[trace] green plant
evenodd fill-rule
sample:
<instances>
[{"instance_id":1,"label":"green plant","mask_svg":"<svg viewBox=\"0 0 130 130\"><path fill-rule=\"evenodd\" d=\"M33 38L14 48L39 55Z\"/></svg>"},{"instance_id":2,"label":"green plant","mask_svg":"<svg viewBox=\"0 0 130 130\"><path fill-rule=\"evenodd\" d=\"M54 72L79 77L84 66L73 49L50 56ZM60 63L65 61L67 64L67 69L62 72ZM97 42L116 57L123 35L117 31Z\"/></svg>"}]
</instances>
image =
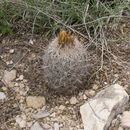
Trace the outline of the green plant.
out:
<instances>
[{"instance_id":1,"label":"green plant","mask_svg":"<svg viewBox=\"0 0 130 130\"><path fill-rule=\"evenodd\" d=\"M130 5L128 1L126 0L90 0L84 1L86 0L61 0L57 1L47 0L11 0L13 1L7 0L3 0L0 4L2 9L1 14L5 17L0 20L2 30L12 31L15 27L15 24L19 23L20 19L23 23L27 23L30 24L30 32L33 33L42 33L51 34L62 28L67 28L79 33L80 34L82 34L82 36L89 35L89 38L95 37L100 29L109 24L113 24L113 26L117 25L122 18L127 17L122 15L124 11L125 12L130 13ZM17 28L16 31L18 31Z\"/></svg>"}]
</instances>

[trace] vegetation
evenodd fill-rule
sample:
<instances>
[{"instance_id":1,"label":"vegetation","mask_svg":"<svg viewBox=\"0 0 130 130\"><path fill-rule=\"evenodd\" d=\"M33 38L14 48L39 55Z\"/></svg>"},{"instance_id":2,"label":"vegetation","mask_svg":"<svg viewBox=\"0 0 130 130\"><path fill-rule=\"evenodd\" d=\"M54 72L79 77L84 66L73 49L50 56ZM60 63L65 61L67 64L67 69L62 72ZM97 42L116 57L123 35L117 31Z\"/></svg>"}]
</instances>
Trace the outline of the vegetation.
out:
<instances>
[{"instance_id":1,"label":"vegetation","mask_svg":"<svg viewBox=\"0 0 130 130\"><path fill-rule=\"evenodd\" d=\"M85 37L86 37L86 34L91 38L97 35L97 32L101 31L101 30L104 26L108 26L110 24L114 27L118 24L121 19L128 16L130 13L130 4L128 0L86 0L79 0L26 0L2 0L0 3L0 32L2 35L16 33L21 31L25 31L28 33L38 33L42 34L43 33L47 35L50 34L52 35L54 33L58 30L62 28L66 28L75 32Z\"/></svg>"}]
</instances>

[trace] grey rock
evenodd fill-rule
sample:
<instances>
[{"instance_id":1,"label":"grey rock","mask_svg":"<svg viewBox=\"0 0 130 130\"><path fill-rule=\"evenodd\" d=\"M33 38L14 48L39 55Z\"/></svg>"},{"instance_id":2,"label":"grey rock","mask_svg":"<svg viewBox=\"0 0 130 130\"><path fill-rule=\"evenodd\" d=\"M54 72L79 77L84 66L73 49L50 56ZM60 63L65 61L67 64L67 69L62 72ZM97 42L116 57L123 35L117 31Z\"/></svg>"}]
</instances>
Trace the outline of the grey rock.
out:
<instances>
[{"instance_id":1,"label":"grey rock","mask_svg":"<svg viewBox=\"0 0 130 130\"><path fill-rule=\"evenodd\" d=\"M71 97L70 102L70 104L74 105L74 103L75 105L78 101L76 97Z\"/></svg>"},{"instance_id":2,"label":"grey rock","mask_svg":"<svg viewBox=\"0 0 130 130\"><path fill-rule=\"evenodd\" d=\"M34 114L33 113L33 118L37 119L44 118L50 115L50 113L45 110L46 111L39 111L38 113Z\"/></svg>"},{"instance_id":3,"label":"grey rock","mask_svg":"<svg viewBox=\"0 0 130 130\"><path fill-rule=\"evenodd\" d=\"M15 119L17 124L18 124L20 128L25 128L26 126L26 120L19 116L18 115Z\"/></svg>"},{"instance_id":4,"label":"grey rock","mask_svg":"<svg viewBox=\"0 0 130 130\"><path fill-rule=\"evenodd\" d=\"M124 128L130 129L130 111L127 111L123 112L123 115L121 119L121 126Z\"/></svg>"},{"instance_id":5,"label":"grey rock","mask_svg":"<svg viewBox=\"0 0 130 130\"><path fill-rule=\"evenodd\" d=\"M54 123L54 130L60 130L60 127L58 123Z\"/></svg>"},{"instance_id":6,"label":"grey rock","mask_svg":"<svg viewBox=\"0 0 130 130\"><path fill-rule=\"evenodd\" d=\"M45 104L46 102L44 97L42 96L28 96L26 99L26 103L28 107L35 108L35 109L42 108Z\"/></svg>"},{"instance_id":7,"label":"grey rock","mask_svg":"<svg viewBox=\"0 0 130 130\"><path fill-rule=\"evenodd\" d=\"M4 73L3 80L8 84L9 83L16 78L16 70L13 70L9 71L5 70Z\"/></svg>"},{"instance_id":8,"label":"grey rock","mask_svg":"<svg viewBox=\"0 0 130 130\"><path fill-rule=\"evenodd\" d=\"M1 92L0 93L0 100L2 100L6 99L6 97L5 93Z\"/></svg>"},{"instance_id":9,"label":"grey rock","mask_svg":"<svg viewBox=\"0 0 130 130\"><path fill-rule=\"evenodd\" d=\"M35 122L32 126L30 130L44 130L40 125L38 122Z\"/></svg>"},{"instance_id":10,"label":"grey rock","mask_svg":"<svg viewBox=\"0 0 130 130\"><path fill-rule=\"evenodd\" d=\"M128 94L126 92L123 88L123 87L117 84L114 84L99 92L95 97L88 101L83 105L80 107L80 111L82 118L84 126L84 130L107 130L107 129L110 125L110 124L114 118L114 117L120 113L122 113L127 105L129 98Z\"/></svg>"}]
</instances>

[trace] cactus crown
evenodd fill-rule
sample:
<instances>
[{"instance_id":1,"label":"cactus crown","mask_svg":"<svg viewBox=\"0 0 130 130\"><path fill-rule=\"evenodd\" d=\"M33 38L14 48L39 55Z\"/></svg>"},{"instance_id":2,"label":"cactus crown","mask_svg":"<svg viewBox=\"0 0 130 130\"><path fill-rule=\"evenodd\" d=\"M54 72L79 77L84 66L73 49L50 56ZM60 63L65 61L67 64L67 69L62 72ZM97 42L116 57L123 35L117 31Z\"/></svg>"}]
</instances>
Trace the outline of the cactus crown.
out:
<instances>
[{"instance_id":1,"label":"cactus crown","mask_svg":"<svg viewBox=\"0 0 130 130\"><path fill-rule=\"evenodd\" d=\"M62 46L63 47L66 45L74 45L74 39L71 35L71 34L65 31L60 31L60 33L58 35L58 44Z\"/></svg>"}]
</instances>

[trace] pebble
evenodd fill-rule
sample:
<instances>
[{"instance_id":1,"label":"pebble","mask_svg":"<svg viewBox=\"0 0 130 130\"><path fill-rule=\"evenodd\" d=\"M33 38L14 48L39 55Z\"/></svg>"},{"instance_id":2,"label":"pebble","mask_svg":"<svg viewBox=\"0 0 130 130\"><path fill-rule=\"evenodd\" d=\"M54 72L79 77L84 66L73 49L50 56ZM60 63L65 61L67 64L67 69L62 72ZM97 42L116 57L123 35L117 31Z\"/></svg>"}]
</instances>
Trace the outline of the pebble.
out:
<instances>
[{"instance_id":1,"label":"pebble","mask_svg":"<svg viewBox=\"0 0 130 130\"><path fill-rule=\"evenodd\" d=\"M118 130L125 130L121 127L119 127Z\"/></svg>"},{"instance_id":2,"label":"pebble","mask_svg":"<svg viewBox=\"0 0 130 130\"><path fill-rule=\"evenodd\" d=\"M14 49L10 49L9 52L11 54L15 53L14 52Z\"/></svg>"},{"instance_id":3,"label":"pebble","mask_svg":"<svg viewBox=\"0 0 130 130\"><path fill-rule=\"evenodd\" d=\"M60 127L58 123L54 123L54 130L60 130Z\"/></svg>"},{"instance_id":4,"label":"pebble","mask_svg":"<svg viewBox=\"0 0 130 130\"><path fill-rule=\"evenodd\" d=\"M94 89L92 90L98 90L99 86L95 84L94 84L92 88Z\"/></svg>"},{"instance_id":5,"label":"pebble","mask_svg":"<svg viewBox=\"0 0 130 130\"><path fill-rule=\"evenodd\" d=\"M9 71L5 70L4 73L3 80L8 84L9 83L16 78L16 70L13 70Z\"/></svg>"},{"instance_id":6,"label":"pebble","mask_svg":"<svg viewBox=\"0 0 130 130\"><path fill-rule=\"evenodd\" d=\"M6 99L6 97L5 93L1 92L0 93L0 100L2 100Z\"/></svg>"},{"instance_id":7,"label":"pebble","mask_svg":"<svg viewBox=\"0 0 130 130\"><path fill-rule=\"evenodd\" d=\"M21 81L25 78L23 77L25 76L21 75L15 80L17 81Z\"/></svg>"},{"instance_id":8,"label":"pebble","mask_svg":"<svg viewBox=\"0 0 130 130\"><path fill-rule=\"evenodd\" d=\"M64 110L65 108L65 106L64 105L60 105L59 108L60 110Z\"/></svg>"},{"instance_id":9,"label":"pebble","mask_svg":"<svg viewBox=\"0 0 130 130\"><path fill-rule=\"evenodd\" d=\"M47 124L43 124L42 122L42 126L44 129L48 129L52 127L51 126Z\"/></svg>"},{"instance_id":10,"label":"pebble","mask_svg":"<svg viewBox=\"0 0 130 130\"><path fill-rule=\"evenodd\" d=\"M34 114L33 113L33 118L37 119L44 118L50 115L50 113L45 110L46 111L39 111L38 113Z\"/></svg>"},{"instance_id":11,"label":"pebble","mask_svg":"<svg viewBox=\"0 0 130 130\"><path fill-rule=\"evenodd\" d=\"M126 111L122 113L124 114L123 115L121 119L121 126L124 128L129 128L130 130L130 111Z\"/></svg>"},{"instance_id":12,"label":"pebble","mask_svg":"<svg viewBox=\"0 0 130 130\"><path fill-rule=\"evenodd\" d=\"M30 130L44 130L40 125L38 122L35 122L32 126Z\"/></svg>"},{"instance_id":13,"label":"pebble","mask_svg":"<svg viewBox=\"0 0 130 130\"><path fill-rule=\"evenodd\" d=\"M94 90L91 90L88 92L90 97L92 97L96 94Z\"/></svg>"},{"instance_id":14,"label":"pebble","mask_svg":"<svg viewBox=\"0 0 130 130\"><path fill-rule=\"evenodd\" d=\"M16 116L15 121L16 119L16 123L21 127L19 128L25 128L26 126L26 120L25 120L21 117L20 116Z\"/></svg>"},{"instance_id":15,"label":"pebble","mask_svg":"<svg viewBox=\"0 0 130 130\"><path fill-rule=\"evenodd\" d=\"M20 75L19 78L20 81L23 80L24 76L22 75Z\"/></svg>"},{"instance_id":16,"label":"pebble","mask_svg":"<svg viewBox=\"0 0 130 130\"><path fill-rule=\"evenodd\" d=\"M76 97L71 97L70 102L70 104L74 105L74 104L78 103L78 101Z\"/></svg>"},{"instance_id":17,"label":"pebble","mask_svg":"<svg viewBox=\"0 0 130 130\"><path fill-rule=\"evenodd\" d=\"M85 101L87 98L87 97L84 93L83 98Z\"/></svg>"},{"instance_id":18,"label":"pebble","mask_svg":"<svg viewBox=\"0 0 130 130\"><path fill-rule=\"evenodd\" d=\"M13 64L13 61L11 60L9 61L7 61L6 64L9 65Z\"/></svg>"},{"instance_id":19,"label":"pebble","mask_svg":"<svg viewBox=\"0 0 130 130\"><path fill-rule=\"evenodd\" d=\"M45 107L45 104L46 102L44 97L40 96L29 96L26 98L26 102L27 106L35 109L42 108L44 105Z\"/></svg>"}]
</instances>

